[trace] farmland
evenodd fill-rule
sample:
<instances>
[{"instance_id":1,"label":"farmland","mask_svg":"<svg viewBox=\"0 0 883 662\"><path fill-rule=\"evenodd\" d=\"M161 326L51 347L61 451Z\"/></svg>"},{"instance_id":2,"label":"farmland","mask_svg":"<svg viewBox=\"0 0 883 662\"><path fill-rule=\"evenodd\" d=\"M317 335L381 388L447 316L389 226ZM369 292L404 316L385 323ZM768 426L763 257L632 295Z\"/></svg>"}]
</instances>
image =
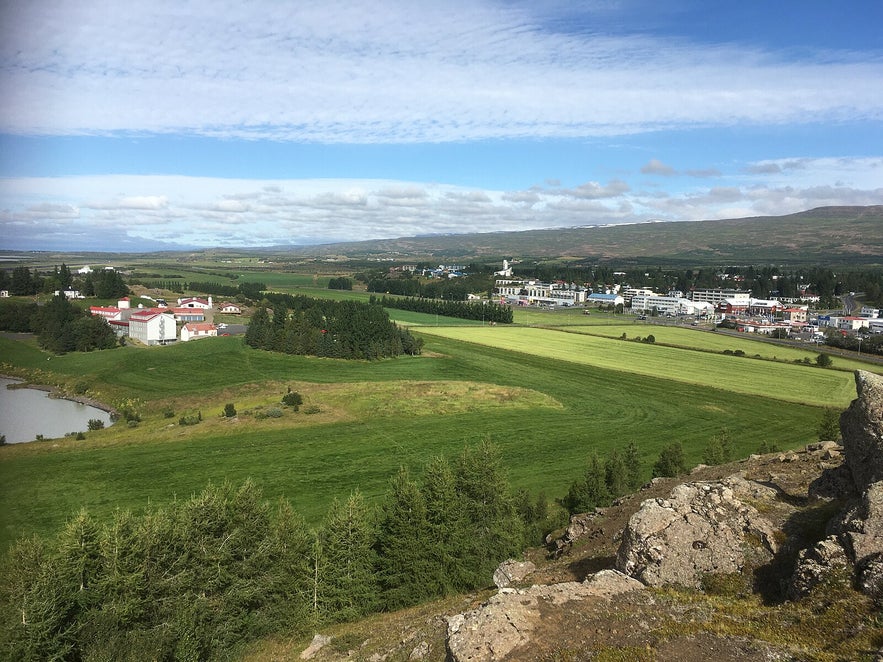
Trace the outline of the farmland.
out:
<instances>
[{"instance_id":1,"label":"farmland","mask_svg":"<svg viewBox=\"0 0 883 662\"><path fill-rule=\"evenodd\" d=\"M553 497L562 495L594 449L603 454L634 439L640 446L646 476L661 447L673 440L682 441L692 462L700 462L706 442L723 428L731 430L739 455L755 452L764 441L787 447L811 441L823 406L844 407L852 396L852 373L723 355L701 342L715 334L685 336L703 351L617 340L618 329L599 316L562 329L447 324L434 316L390 311L427 340L423 356L371 362L288 356L250 349L239 338L222 338L161 348L123 348L106 352L48 357L32 343L0 339L0 353L7 364L42 374L46 381L87 383L94 396L112 404L126 398L142 402L143 421L132 429L122 423L78 441L68 438L0 448L0 496L4 504L0 544L4 546L19 535L52 531L82 505L101 515L122 507L134 510L194 493L210 482L239 482L251 477L269 497L286 496L310 522L318 522L330 501L355 489L377 499L400 464L417 471L434 455L455 455L465 446L487 437L502 450L514 486ZM288 387L303 394L306 407L274 419L259 414L277 404ZM179 426L178 417L195 411L204 415L200 425ZM234 422L219 416L226 402L234 402L240 414ZM766 345L728 337L729 346L745 342L766 356L770 351ZM545 321L574 322L574 315L549 314Z\"/></svg>"}]
</instances>

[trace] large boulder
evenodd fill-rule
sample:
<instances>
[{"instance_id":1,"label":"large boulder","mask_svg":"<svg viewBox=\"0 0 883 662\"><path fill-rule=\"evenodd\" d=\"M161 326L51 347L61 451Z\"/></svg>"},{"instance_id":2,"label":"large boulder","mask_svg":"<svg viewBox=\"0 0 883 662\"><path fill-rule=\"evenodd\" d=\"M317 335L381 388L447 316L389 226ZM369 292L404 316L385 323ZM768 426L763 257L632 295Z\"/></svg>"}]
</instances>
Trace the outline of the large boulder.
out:
<instances>
[{"instance_id":1,"label":"large boulder","mask_svg":"<svg viewBox=\"0 0 883 662\"><path fill-rule=\"evenodd\" d=\"M724 481L707 483L701 482L683 484L674 488L667 499L656 498L645 501L629 521L624 531L616 562L617 569L649 586L675 584L699 588L704 574L738 572L750 561L756 566L771 559L776 550L773 525L753 507L743 502L736 495L733 486L741 492L751 492L750 481L735 478L732 487ZM769 489L757 484L757 492Z\"/></svg>"},{"instance_id":2,"label":"large boulder","mask_svg":"<svg viewBox=\"0 0 883 662\"><path fill-rule=\"evenodd\" d=\"M530 643L533 636L544 620L542 611L552 609L566 609L569 602L593 599L605 601L616 595L644 588L642 584L614 570L605 570L588 577L585 581L533 586L527 589L502 589L481 606L469 612L449 617L446 642L450 660L454 662L491 662L517 656L516 649Z\"/></svg>"},{"instance_id":3,"label":"large boulder","mask_svg":"<svg viewBox=\"0 0 883 662\"><path fill-rule=\"evenodd\" d=\"M841 415L840 424L846 462L852 474L858 493L862 494L870 484L883 480L883 377L866 371L856 371L855 376L857 397Z\"/></svg>"}]
</instances>

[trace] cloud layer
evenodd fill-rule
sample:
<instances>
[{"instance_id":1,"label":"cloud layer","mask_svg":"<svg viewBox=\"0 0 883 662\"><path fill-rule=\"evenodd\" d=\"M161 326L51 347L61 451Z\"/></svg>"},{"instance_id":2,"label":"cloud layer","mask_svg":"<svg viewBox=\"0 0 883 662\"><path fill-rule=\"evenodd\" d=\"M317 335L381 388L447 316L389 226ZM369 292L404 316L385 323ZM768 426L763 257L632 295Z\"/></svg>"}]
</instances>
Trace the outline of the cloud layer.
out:
<instances>
[{"instance_id":1,"label":"cloud layer","mask_svg":"<svg viewBox=\"0 0 883 662\"><path fill-rule=\"evenodd\" d=\"M221 137L346 143L437 142L501 138L603 136L688 127L883 119L883 62L835 51L799 59L754 47L693 43L644 35L606 32L596 27L593 4L584 5L581 31L551 30L555 16L531 14L529 5L462 0L450 3L331 1L319 3L155 0L118 3L86 1L3 3L0 48L0 91L4 95L0 132L21 134L186 133Z\"/></svg>"},{"instance_id":2,"label":"cloud layer","mask_svg":"<svg viewBox=\"0 0 883 662\"><path fill-rule=\"evenodd\" d=\"M740 173L726 178L705 175L698 185L674 195L652 186L656 179L691 178L651 160L650 172L635 187L618 178L566 188L551 184L513 191L486 190L385 180L243 180L166 176L104 176L48 178L13 178L0 180L0 197L10 205L0 212L5 249L133 250L175 245L256 247L283 244L298 245L440 233L511 231L550 227L566 227L654 220L690 220L784 214L820 206L879 204L883 197L883 159L810 159L771 161L747 164Z\"/></svg>"}]
</instances>

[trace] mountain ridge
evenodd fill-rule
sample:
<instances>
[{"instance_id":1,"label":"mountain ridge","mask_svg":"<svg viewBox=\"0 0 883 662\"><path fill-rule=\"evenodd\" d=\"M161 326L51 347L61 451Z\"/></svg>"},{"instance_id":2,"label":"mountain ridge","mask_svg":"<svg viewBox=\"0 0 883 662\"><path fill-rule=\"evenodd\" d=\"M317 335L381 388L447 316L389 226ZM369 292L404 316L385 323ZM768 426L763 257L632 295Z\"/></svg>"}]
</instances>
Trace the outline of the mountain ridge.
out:
<instances>
[{"instance_id":1,"label":"mountain ridge","mask_svg":"<svg viewBox=\"0 0 883 662\"><path fill-rule=\"evenodd\" d=\"M398 258L486 259L507 256L596 260L641 260L661 258L700 262L769 261L883 263L883 205L842 207L823 207L781 216L762 216L715 220L667 222L659 221L614 225L572 227L523 231L403 237L399 238L338 243L283 249L293 254L327 257L347 257L366 256Z\"/></svg>"}]
</instances>

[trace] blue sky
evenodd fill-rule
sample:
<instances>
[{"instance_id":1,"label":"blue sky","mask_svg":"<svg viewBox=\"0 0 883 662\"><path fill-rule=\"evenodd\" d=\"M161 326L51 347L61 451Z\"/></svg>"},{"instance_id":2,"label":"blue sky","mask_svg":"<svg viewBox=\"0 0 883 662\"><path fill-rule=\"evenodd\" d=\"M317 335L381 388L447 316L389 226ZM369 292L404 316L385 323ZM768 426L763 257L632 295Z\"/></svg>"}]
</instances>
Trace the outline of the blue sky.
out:
<instances>
[{"instance_id":1,"label":"blue sky","mask_svg":"<svg viewBox=\"0 0 883 662\"><path fill-rule=\"evenodd\" d=\"M1 1L0 11L0 249L147 250L185 246L240 246L297 245L438 233L487 232L666 220L679 221L790 213L824 205L883 204L883 3L873 0L839 3L814 0L730 3L684 0L506 1L378 2L117 2L36 0L21 4Z\"/></svg>"}]
</instances>

